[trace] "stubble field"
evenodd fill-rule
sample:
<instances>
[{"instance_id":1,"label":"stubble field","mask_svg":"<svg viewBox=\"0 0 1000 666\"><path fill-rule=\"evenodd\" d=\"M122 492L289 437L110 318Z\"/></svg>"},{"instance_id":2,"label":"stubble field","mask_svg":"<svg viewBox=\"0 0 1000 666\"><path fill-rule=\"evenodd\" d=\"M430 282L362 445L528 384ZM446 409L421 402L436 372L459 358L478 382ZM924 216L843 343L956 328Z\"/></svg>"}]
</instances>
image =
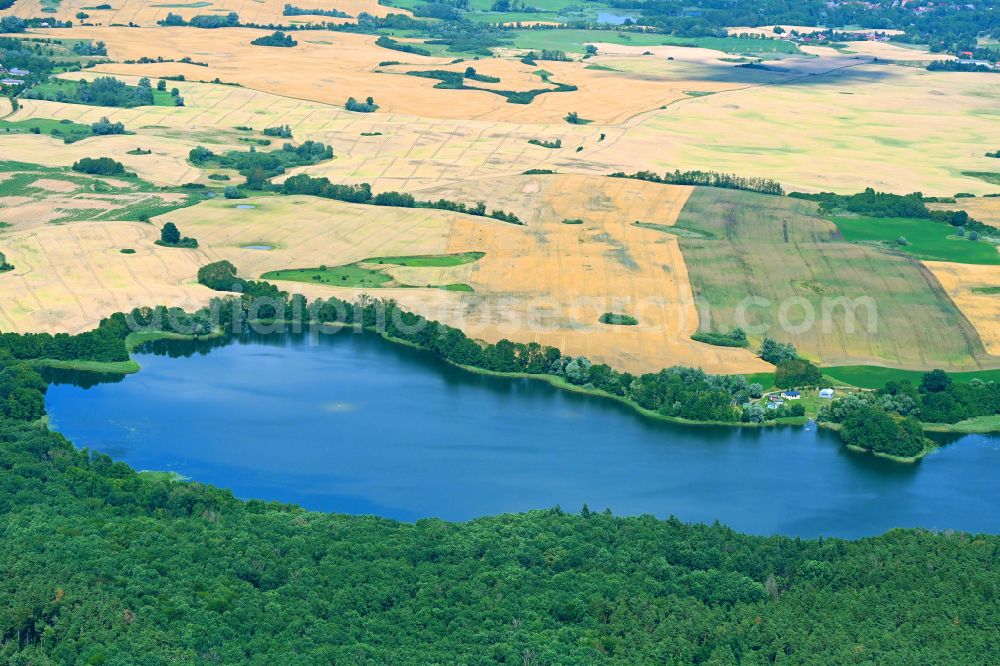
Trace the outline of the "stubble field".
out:
<instances>
[{"instance_id":1,"label":"stubble field","mask_svg":"<svg viewBox=\"0 0 1000 666\"><path fill-rule=\"evenodd\" d=\"M299 45L289 50L249 46L263 31L250 29L128 28L103 25L37 32L45 36L106 41L112 62L62 77L72 79L114 75L127 82L183 74L186 81L169 81L185 98L185 107L102 108L25 99L5 120L122 121L132 135L91 137L68 145L44 134L0 134L4 158L64 169L81 157L110 156L155 186L198 183L219 194L221 185L243 182L233 170L222 184L188 161L188 151L201 144L214 151L280 148L283 138L263 147L263 128L289 124L295 144L310 139L333 145L335 159L289 171L412 193L419 199L447 198L515 212L526 227L442 211L357 206L307 197L257 197L236 202L219 199L157 217L154 225L124 224L102 236L88 220L136 219L139 209L172 208L179 194L141 192L98 193L65 189L57 174L0 200L0 247L18 268L0 276L0 286L18 285L2 302L6 325L21 330L83 330L113 310L132 304L204 302L211 294L193 283L198 264L230 259L250 278L275 270L345 265L375 256L486 252L482 260L456 267L385 266L396 283L411 285L468 284L471 294L424 288L381 289L377 292L484 339L536 340L635 372L681 363L721 372L754 372L768 369L751 351L713 347L689 340L694 331L730 323L733 305L746 296L822 298L874 294L879 310L880 332L810 331L788 335L805 354L825 363L875 363L908 368L938 366L959 369L994 363L996 315L983 295L959 289L959 280L993 280L969 267L944 268L838 240L832 224L781 198L735 212L732 192L673 187L606 178L613 171L700 169L779 179L790 190L853 192L868 186L895 192L989 194L996 186L966 173L989 170L1000 83L979 75L934 73L884 62L929 54L891 45L855 44L846 53L823 49L805 56L774 54L761 67L740 68L731 54L706 48L597 41L599 56L570 62L521 63L522 49L498 49L495 58L424 57L379 48L373 36L321 31L296 32ZM407 72L434 69L462 72L468 65L500 82L466 82L485 89L523 91L570 83L577 91L542 93L530 104L513 104L489 91L445 90ZM201 242L198 252L152 246L157 226L168 219ZM724 241L635 226L635 222L671 226L680 215L681 226L737 233ZM149 26L169 8L122 3L115 12L135 11L134 22ZM955 203L991 224L994 199L975 198ZM288 283L288 288L315 296L361 292L321 284ZM606 310L636 315L637 327L602 326L597 319ZM344 111L345 98L370 96L381 106L375 114ZM232 6L246 20L261 20L282 5L268 1L256 9ZM122 61L144 57L204 61L208 67L172 62L125 65ZM778 218L792 220L790 243L775 235ZM571 110L593 123L573 126L562 119ZM72 267L60 280L45 274L63 262ZM531 169L557 170L558 176L522 176ZM115 254L126 241L138 246L136 255ZM555 149L529 144L532 140L561 143ZM558 35L572 47L574 34ZM713 305L699 310L696 297Z\"/></svg>"}]
</instances>

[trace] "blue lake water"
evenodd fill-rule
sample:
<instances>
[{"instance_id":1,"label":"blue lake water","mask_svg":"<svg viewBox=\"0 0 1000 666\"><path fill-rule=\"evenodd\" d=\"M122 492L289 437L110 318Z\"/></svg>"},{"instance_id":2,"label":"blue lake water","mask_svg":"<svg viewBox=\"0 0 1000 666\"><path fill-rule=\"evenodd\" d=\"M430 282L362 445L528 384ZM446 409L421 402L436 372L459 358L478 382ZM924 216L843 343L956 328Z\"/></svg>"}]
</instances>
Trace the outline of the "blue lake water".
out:
<instances>
[{"instance_id":1,"label":"blue lake water","mask_svg":"<svg viewBox=\"0 0 1000 666\"><path fill-rule=\"evenodd\" d=\"M635 20L635 16L623 15L607 12L598 12L597 17L597 22L603 24L618 25L622 25L628 20Z\"/></svg>"},{"instance_id":2,"label":"blue lake water","mask_svg":"<svg viewBox=\"0 0 1000 666\"><path fill-rule=\"evenodd\" d=\"M445 365L428 354L366 335L343 332L311 341L306 335L249 336L221 343L161 341L137 356L142 372L108 383L93 383L93 375L54 372L47 400L53 426L79 445L102 451L139 469L175 471L193 479L233 489L236 496L297 503L314 510L374 514L404 520L435 516L453 520L560 505L566 510L610 508L615 514L675 515L686 521L719 521L747 533L857 537L904 526L1000 533L1000 438L965 436L914 465L903 465L846 450L835 435L812 426L754 429L679 426L642 417L615 401L561 391L539 381L480 376Z\"/></svg>"}]
</instances>

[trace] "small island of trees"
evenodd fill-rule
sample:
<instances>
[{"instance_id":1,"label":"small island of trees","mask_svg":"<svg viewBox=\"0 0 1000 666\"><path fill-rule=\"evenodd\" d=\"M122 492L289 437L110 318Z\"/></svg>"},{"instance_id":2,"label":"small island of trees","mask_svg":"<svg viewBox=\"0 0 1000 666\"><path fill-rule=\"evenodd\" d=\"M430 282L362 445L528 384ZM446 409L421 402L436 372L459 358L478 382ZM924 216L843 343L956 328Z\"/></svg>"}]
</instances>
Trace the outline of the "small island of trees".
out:
<instances>
[{"instance_id":1,"label":"small island of trees","mask_svg":"<svg viewBox=\"0 0 1000 666\"><path fill-rule=\"evenodd\" d=\"M292 36L281 31L276 31L269 35L264 35L249 42L253 45L260 46L279 47L288 48L296 46L298 42L292 38Z\"/></svg>"},{"instance_id":2,"label":"small island of trees","mask_svg":"<svg viewBox=\"0 0 1000 666\"><path fill-rule=\"evenodd\" d=\"M600 316L599 321L604 324L624 326L633 326L638 325L638 320L630 315L605 312Z\"/></svg>"},{"instance_id":3,"label":"small island of trees","mask_svg":"<svg viewBox=\"0 0 1000 666\"><path fill-rule=\"evenodd\" d=\"M166 247L192 249L198 248L198 244L197 240L189 237L183 237L176 225L172 222L166 222L161 229L160 239L154 242L155 244Z\"/></svg>"},{"instance_id":4,"label":"small island of trees","mask_svg":"<svg viewBox=\"0 0 1000 666\"><path fill-rule=\"evenodd\" d=\"M379 107L371 96L368 96L364 102L359 102L353 97L348 98L345 104L345 109L352 112L369 113L375 112Z\"/></svg>"},{"instance_id":5,"label":"small island of trees","mask_svg":"<svg viewBox=\"0 0 1000 666\"><path fill-rule=\"evenodd\" d=\"M127 175L124 165L120 162L108 157L91 158L87 157L80 159L71 166L72 171L93 175L110 176L122 176Z\"/></svg>"}]
</instances>

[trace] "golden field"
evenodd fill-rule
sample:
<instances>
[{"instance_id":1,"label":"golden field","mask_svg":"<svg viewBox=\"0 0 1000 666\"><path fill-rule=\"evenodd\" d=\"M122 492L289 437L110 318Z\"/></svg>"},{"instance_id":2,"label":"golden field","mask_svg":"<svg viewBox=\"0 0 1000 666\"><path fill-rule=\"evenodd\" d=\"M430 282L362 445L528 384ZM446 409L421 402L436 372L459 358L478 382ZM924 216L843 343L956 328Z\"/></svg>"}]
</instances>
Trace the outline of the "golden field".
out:
<instances>
[{"instance_id":1,"label":"golden field","mask_svg":"<svg viewBox=\"0 0 1000 666\"><path fill-rule=\"evenodd\" d=\"M388 267L385 271L407 285L466 283L473 293L427 288L378 289L378 293L484 340L538 341L637 373L679 363L717 372L759 372L770 368L747 350L709 346L689 339L699 326L688 267L677 236L634 226L636 221L672 226L690 198L691 188L605 178L614 171L709 170L778 179L787 190L855 192L869 186L894 193L995 193L997 186L962 172L996 170L989 158L1000 100L1000 77L932 72L898 63L931 59L927 52L881 43L851 43L846 52L807 46L808 56L767 60L762 68L736 68L730 53L677 46L632 47L598 42L599 55L582 61L522 63L520 50L498 49L494 58L425 57L377 47L374 36L326 31L297 32L298 47L280 50L248 44L264 30L154 27L170 11L185 15L236 10L244 21L280 22L283 0L199 7L160 7L128 1L109 12L90 12L96 25L34 32L42 36L105 41L112 62L61 77L73 79L112 75L134 85L140 77L185 76L169 83L185 98L185 107L102 108L26 99L14 113L1 98L0 114L12 122L42 117L89 124L105 116L124 123L130 135L91 137L69 145L45 135L0 134L2 159L64 168L83 157L111 156L152 186L238 184L243 177L220 183L186 159L199 144L217 152L249 149L267 127L289 124L295 144L311 139L332 145L335 159L291 171L411 193L420 200L444 198L516 213L525 226L444 211L363 206L308 197L263 196L229 202L220 198L158 216L152 225L107 220L100 212L138 206L151 194L70 192L57 175L37 179L26 196L10 191L0 198L0 247L17 269L0 275L0 330L83 331L114 310L145 304L199 306L215 295L194 283L197 267L219 259L231 260L247 278L282 269L343 265L376 256L485 252L483 259L453 268ZM991 267L931 264L927 266L994 355L1000 335L992 300L965 287L997 282ZM436 80L407 75L412 71L462 71L470 65L500 83L466 82L485 91L438 89ZM200 242L198 251L154 246L159 224L169 220ZM1000 224L1000 199L976 198L955 203L988 224ZM553 86L545 78L578 90L539 95L529 104L513 104L488 90L525 91ZM327 1L308 6L384 14L388 9L371 0ZM352 296L358 290L285 282L283 288L313 296ZM348 113L343 102L372 95L380 107L376 113ZM638 327L599 324L602 312L632 314ZM123 59L188 57L209 66L169 62L124 65ZM835 356L839 362L885 360L885 354L858 355L849 350ZM84 4L64 0L55 16L72 16ZM593 123L572 126L563 119L571 110ZM531 139L562 142L556 150L529 144ZM558 175L521 175L529 169L551 169ZM155 193L166 204L182 195ZM110 27L131 20L144 28ZM153 151L148 155L129 155L135 147Z\"/></svg>"},{"instance_id":2,"label":"golden field","mask_svg":"<svg viewBox=\"0 0 1000 666\"><path fill-rule=\"evenodd\" d=\"M962 172L989 170L993 162L984 156L1000 100L1000 83L978 74L931 73L918 68L872 63L869 57L838 54L816 58L787 58L767 64L767 71L735 68L722 52L676 47L650 47L656 56L639 56L645 49L599 44L602 54L585 62L543 62L536 69L506 57L449 65L451 59L414 56L376 47L371 36L315 31L299 34L300 45L274 58L274 49L247 45L261 30L214 30L210 42L198 28L144 29L74 27L73 34L107 41L114 60L147 57L179 58L186 54L209 63L209 67L171 63L99 65L97 71L128 77L184 74L190 82L177 84L189 105L183 109L83 109L30 101L12 120L33 115L88 120L103 114L164 138L163 153L172 160L242 123L256 128L287 122L297 130L296 137L329 141L344 158L324 168L323 176L378 181L399 189L431 185L436 179L518 173L534 167L586 173L705 168L778 179L790 190L857 191L869 185L888 191L949 195L956 192L989 193L996 187ZM471 64L480 72L500 76L501 84L475 84L521 90L543 85L534 70L544 68L554 81L577 85L577 92L540 94L530 105L512 104L490 92L434 89L437 81L400 74L411 69L461 69ZM349 113L340 108L348 96L370 96L382 107L374 114ZM561 152L524 145L529 138L564 138ZM185 165L175 162L167 183L192 177ZM571 110L594 124L568 126L562 119ZM193 84L217 78L246 87ZM31 151L39 137L20 137ZM387 59L411 64L379 67ZM169 138L188 143L185 147L166 145ZM382 132L382 137L361 137L361 132Z\"/></svg>"},{"instance_id":3,"label":"golden field","mask_svg":"<svg viewBox=\"0 0 1000 666\"><path fill-rule=\"evenodd\" d=\"M997 293L984 293L980 290L991 288L1000 288L1000 266L987 266L925 261L924 265L930 270L952 300L975 328L988 352L993 355L1000 356L1000 298Z\"/></svg>"},{"instance_id":4,"label":"golden field","mask_svg":"<svg viewBox=\"0 0 1000 666\"><path fill-rule=\"evenodd\" d=\"M424 209L391 209L298 197L262 198L238 202L214 202L164 215L199 241L207 255L232 261L244 274L256 277L271 270L343 265L371 257L482 251L487 255L473 263L449 269L390 267L387 272L408 284L467 283L476 291L470 294L429 289L379 289L374 295L395 298L407 307L459 327L472 336L494 342L502 338L555 344L568 353L579 354L632 371L647 371L689 360L712 371L760 371L767 368L748 351L712 347L689 340L698 323L684 262L675 238L632 226L633 216L670 225L682 208L690 188L659 186L636 181L577 176L524 176L421 192L421 198L447 197L472 203L480 197L528 222L526 228L485 218ZM636 328L608 326L598 323L601 312L620 311L635 314L641 323ZM278 282L284 289L315 295L331 294L345 297L359 290ZM583 225L564 225L564 219L584 219ZM248 245L269 245L273 250L244 249ZM256 208L235 209L240 204Z\"/></svg>"},{"instance_id":5,"label":"golden field","mask_svg":"<svg viewBox=\"0 0 1000 666\"><path fill-rule=\"evenodd\" d=\"M96 10L92 8L104 3L88 0L62 0L55 6L56 12L42 12L42 6L51 3L44 3L39 0L18 0L17 5L7 10L0 11L0 15L15 15L25 17L41 16L82 23L76 16L81 10L88 15L87 23L102 26L134 24L145 27L154 27L170 13L189 19L196 15L206 15L233 12L237 12L242 22L262 24L329 21L336 23L354 22L357 15L363 12L377 16L384 16L389 13L410 14L407 10L379 5L376 0L312 0L302 5L312 9L336 9L349 14L352 18L335 18L319 16L299 16L285 17L281 14L287 0L228 0L221 2L214 0L165 0L161 2L142 0L119 0L111 4L113 8L106 10Z\"/></svg>"},{"instance_id":6,"label":"golden field","mask_svg":"<svg viewBox=\"0 0 1000 666\"><path fill-rule=\"evenodd\" d=\"M931 204L927 206L933 210L964 210L973 218L983 223L1000 229L1000 197L981 197L967 198L957 198L954 203Z\"/></svg>"}]
</instances>

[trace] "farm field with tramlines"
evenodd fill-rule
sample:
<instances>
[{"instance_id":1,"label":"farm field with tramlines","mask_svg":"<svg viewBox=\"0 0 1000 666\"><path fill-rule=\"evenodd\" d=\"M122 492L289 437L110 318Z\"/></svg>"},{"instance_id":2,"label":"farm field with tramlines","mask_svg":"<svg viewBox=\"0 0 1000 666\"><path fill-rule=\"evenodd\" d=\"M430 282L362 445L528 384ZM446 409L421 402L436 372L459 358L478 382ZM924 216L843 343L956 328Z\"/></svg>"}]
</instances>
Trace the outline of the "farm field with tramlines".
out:
<instances>
[{"instance_id":1,"label":"farm field with tramlines","mask_svg":"<svg viewBox=\"0 0 1000 666\"><path fill-rule=\"evenodd\" d=\"M823 215L813 203L729 190L607 178L612 173L716 172L779 181L786 191L853 193L869 187L898 194L989 194L991 160L980 151L1000 90L977 77L914 67L932 54L891 44L826 50L746 36L700 41L605 32L525 30L491 52L445 51L404 31L295 30L291 49L252 45L266 28L163 26L169 13L188 21L218 7L121 3L113 9L91 11L63 1L52 15L57 20L89 12L89 18L73 28L33 27L12 39L53 49L85 67L57 67L52 81L17 96L0 129L4 159L27 166L0 199L0 247L15 268L0 279L24 290L0 299L4 320L12 330L80 331L124 305L207 301L212 295L194 280L199 263L225 258L249 277L322 267L349 267L370 257L475 252L483 258L455 267L375 266L373 282L317 279L281 286L310 294L356 296L367 289L464 329L480 340L537 341L638 373L682 362L716 372L761 372L769 367L753 354L766 333L750 333L750 348L725 348L692 340L692 334L732 328L736 309L745 298L765 297L776 305L753 311L749 324L776 324L781 301L798 297L818 309L825 298L870 296L878 306L879 331L851 336L838 322L810 330L769 332L820 364L963 369L995 366L989 296L956 293L956 275L994 277L962 261L991 264L992 240L947 241L964 252L941 255L926 249L949 231L928 221L904 251L891 247L897 232L889 223ZM521 225L454 211L357 204L282 193L284 181L299 175L408 194L418 202L444 200L515 214ZM192 159L195 148L219 155L267 154L311 142L331 147L332 157L291 163L267 174L265 191L232 161ZM110 76L128 87L155 86L155 103L124 107L83 103L55 95ZM225 6L255 26L309 20L270 3ZM97 261L123 243L116 235L74 231L81 222L126 227L138 253ZM70 169L79 159L111 157L132 177L85 176ZM198 250L166 250L153 244L166 221L198 240ZM987 225L993 222L991 199L975 197L928 205L934 209L964 209ZM55 281L41 248L72 244L66 276ZM353 2L325 10L385 17L391 7ZM615 308L638 314L636 327L608 326L597 319ZM123 126L123 133L87 136L87 127L104 119ZM144 253L166 262L167 271L134 270ZM347 98L374 101L370 113L345 109ZM885 122L902 107L909 116L905 126ZM94 55L77 44L101 44L107 55ZM125 266L136 278L113 279ZM962 103L939 105L942 93Z\"/></svg>"}]
</instances>

